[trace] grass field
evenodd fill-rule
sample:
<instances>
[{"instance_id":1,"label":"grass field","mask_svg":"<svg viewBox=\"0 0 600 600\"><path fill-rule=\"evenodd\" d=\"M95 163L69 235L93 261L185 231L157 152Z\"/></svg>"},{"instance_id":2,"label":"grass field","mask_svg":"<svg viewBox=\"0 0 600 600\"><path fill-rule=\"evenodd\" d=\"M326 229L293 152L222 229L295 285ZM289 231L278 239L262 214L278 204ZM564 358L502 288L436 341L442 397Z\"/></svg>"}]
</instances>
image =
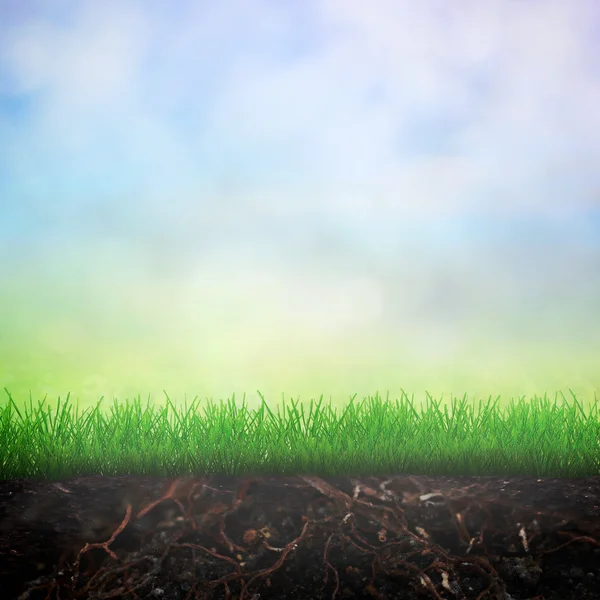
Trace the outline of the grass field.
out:
<instances>
[{"instance_id":1,"label":"grass field","mask_svg":"<svg viewBox=\"0 0 600 600\"><path fill-rule=\"evenodd\" d=\"M177 409L166 394L166 405L157 409L148 401L144 407L139 397L131 403L114 400L108 411L102 409L102 397L93 409L82 411L71 403L69 395L53 410L42 401L19 409L6 387L8 402L0 408L0 479L26 478L59 479L85 474L166 476L196 474L315 474L332 476L346 474L524 475L544 477L580 477L600 474L600 427L597 398L587 413L572 391L572 403L562 393L552 401L546 396L512 400L502 409L498 408L499 397L474 404L464 397L443 404L427 395L426 405L417 411L406 393L395 400L374 395L357 402L355 396L340 410L320 399L306 404L292 400L272 409L264 399L258 408L250 410L244 400L208 401Z\"/></svg>"}]
</instances>

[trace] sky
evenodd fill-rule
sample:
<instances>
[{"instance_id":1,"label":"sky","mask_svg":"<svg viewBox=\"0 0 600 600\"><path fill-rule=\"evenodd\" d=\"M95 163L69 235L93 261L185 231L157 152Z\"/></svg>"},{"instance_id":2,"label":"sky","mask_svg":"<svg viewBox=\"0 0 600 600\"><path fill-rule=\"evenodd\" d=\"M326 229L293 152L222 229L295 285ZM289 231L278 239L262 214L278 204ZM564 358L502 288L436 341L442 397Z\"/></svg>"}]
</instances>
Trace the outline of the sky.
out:
<instances>
[{"instance_id":1,"label":"sky","mask_svg":"<svg viewBox=\"0 0 600 600\"><path fill-rule=\"evenodd\" d=\"M357 0L173 2L144 1L0 0L0 382L17 401L70 394L86 406L104 397L174 399L246 397L251 404L259 391L270 401L321 396L341 404L354 394L410 395L503 397L573 391L591 399L600 385L600 245L600 8L595 0L381 1L368 5Z\"/></svg>"}]
</instances>

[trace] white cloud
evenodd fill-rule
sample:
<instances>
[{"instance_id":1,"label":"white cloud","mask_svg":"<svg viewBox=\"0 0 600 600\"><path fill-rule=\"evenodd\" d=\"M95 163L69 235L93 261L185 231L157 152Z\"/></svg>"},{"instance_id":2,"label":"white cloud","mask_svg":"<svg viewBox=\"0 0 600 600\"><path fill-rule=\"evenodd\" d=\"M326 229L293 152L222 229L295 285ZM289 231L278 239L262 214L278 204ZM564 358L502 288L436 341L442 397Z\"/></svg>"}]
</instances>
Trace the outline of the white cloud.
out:
<instances>
[{"instance_id":1,"label":"white cloud","mask_svg":"<svg viewBox=\"0 0 600 600\"><path fill-rule=\"evenodd\" d=\"M333 1L314 5L302 18L268 4L236 3L226 10L181 3L171 11L143 3L82 4L66 24L37 19L10 30L3 59L16 79L16 91L40 93L39 109L14 144L13 166L22 178L35 167L30 147L37 146L36 163L46 155L57 161L54 171L73 159L84 177L97 166L119 185L118 174L130 172L142 197L151 190L213 183L223 172L239 173L243 191L236 203L272 187L280 198L302 185L317 191L314 202L344 214L343 198L353 196L363 211L399 216L465 210L540 210L553 205L597 205L597 180L567 198L549 199L543 184L555 174L575 182L578 160L590 167L599 157L600 118L594 108L600 100L599 80L589 57L595 47L588 26L592 14L589 3L462 3L451 8L445 3L382 2L368 8L356 1ZM307 39L315 40L312 48L282 55L296 23ZM444 123L454 123L447 134L450 149L436 150ZM439 131L426 129L433 120Z\"/></svg>"},{"instance_id":2,"label":"white cloud","mask_svg":"<svg viewBox=\"0 0 600 600\"><path fill-rule=\"evenodd\" d=\"M130 4L107 2L101 7L94 3L84 3L82 10L78 11L75 27L60 25L39 18L22 24L9 31L5 58L10 64L16 80L16 91L25 92L42 90L61 103L72 102L71 108L78 105L88 110L103 104L122 101L131 89L132 80L137 77L140 64L148 48L150 30L144 12L137 10Z\"/></svg>"}]
</instances>

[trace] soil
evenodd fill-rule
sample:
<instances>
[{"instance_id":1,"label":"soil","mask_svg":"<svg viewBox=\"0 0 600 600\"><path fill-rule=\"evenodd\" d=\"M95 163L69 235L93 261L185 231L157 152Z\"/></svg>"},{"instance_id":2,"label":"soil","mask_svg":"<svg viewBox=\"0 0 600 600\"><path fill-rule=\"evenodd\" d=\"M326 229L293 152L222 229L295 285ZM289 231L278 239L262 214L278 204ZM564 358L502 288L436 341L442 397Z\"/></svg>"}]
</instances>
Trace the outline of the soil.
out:
<instances>
[{"instance_id":1,"label":"soil","mask_svg":"<svg viewBox=\"0 0 600 600\"><path fill-rule=\"evenodd\" d=\"M201 477L171 478L86 476L63 481L23 480L0 481L0 598L8 599L128 598L267 600L367 598L371 600L395 599L600 600L600 477L573 479L539 479L527 477L455 477L392 475L385 477Z\"/></svg>"}]
</instances>

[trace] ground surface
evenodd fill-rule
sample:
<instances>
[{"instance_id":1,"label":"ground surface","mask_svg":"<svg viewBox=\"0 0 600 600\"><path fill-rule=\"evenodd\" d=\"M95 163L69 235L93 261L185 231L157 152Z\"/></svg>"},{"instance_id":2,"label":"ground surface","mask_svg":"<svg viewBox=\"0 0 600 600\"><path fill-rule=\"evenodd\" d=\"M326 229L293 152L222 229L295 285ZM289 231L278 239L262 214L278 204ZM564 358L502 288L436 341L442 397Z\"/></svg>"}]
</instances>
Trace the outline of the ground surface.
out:
<instances>
[{"instance_id":1,"label":"ground surface","mask_svg":"<svg viewBox=\"0 0 600 600\"><path fill-rule=\"evenodd\" d=\"M367 598L375 600L412 598L537 600L600 600L600 477L570 480L517 477L440 477L402 476L323 479L315 477L197 478L174 479L91 476L62 481L13 480L0 482L0 595L3 599L140 598L182 599L187 598L276 599Z\"/></svg>"}]
</instances>

